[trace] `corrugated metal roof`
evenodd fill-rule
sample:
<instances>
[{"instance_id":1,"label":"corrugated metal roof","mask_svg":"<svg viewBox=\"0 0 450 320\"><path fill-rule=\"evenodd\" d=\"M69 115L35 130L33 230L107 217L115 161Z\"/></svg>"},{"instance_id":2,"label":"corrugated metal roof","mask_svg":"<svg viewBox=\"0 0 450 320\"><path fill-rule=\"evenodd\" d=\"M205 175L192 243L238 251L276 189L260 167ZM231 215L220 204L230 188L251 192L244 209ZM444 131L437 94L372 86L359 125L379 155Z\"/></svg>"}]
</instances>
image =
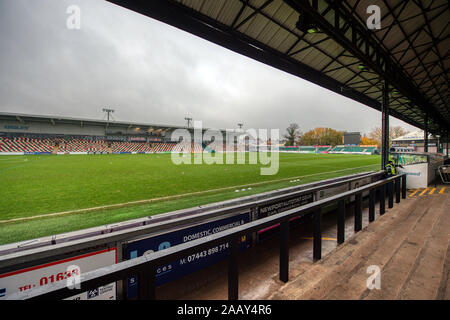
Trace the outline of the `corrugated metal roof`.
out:
<instances>
[{"instance_id":1,"label":"corrugated metal roof","mask_svg":"<svg viewBox=\"0 0 450 320\"><path fill-rule=\"evenodd\" d=\"M425 109L430 115L429 128L433 131L449 130L445 126L450 126L449 86L450 52L449 25L450 9L448 0L421 1L397 0L350 0L338 1L336 8L332 0L317 0L317 12L332 25L335 20L335 11L340 12L339 23L339 31L351 40L354 25L347 24L343 14L349 12L358 24L367 28L365 24L368 17L367 8L371 5L377 5L381 10L381 30L367 31L367 36L382 50L388 54L397 71L419 95L421 105L410 100L410 93L405 92L394 94L399 83L390 82L390 107L394 115L416 126L425 127ZM382 101L383 75L370 70L362 71L357 66L363 62L332 35L324 33L305 34L296 27L299 16L298 3L307 1L312 6L313 0L169 0L155 2L173 4L185 14L219 29L223 33L227 33L263 50L270 49L288 61L297 61L300 65L305 65L337 81L341 87L341 92L358 92L359 101L363 100L361 94L372 100L371 106ZM145 5L128 5L131 1L109 0L137 11ZM357 39L355 46L361 46L365 39ZM372 56L373 50L370 45L368 54ZM144 12L151 16L152 12Z\"/></svg>"}]
</instances>

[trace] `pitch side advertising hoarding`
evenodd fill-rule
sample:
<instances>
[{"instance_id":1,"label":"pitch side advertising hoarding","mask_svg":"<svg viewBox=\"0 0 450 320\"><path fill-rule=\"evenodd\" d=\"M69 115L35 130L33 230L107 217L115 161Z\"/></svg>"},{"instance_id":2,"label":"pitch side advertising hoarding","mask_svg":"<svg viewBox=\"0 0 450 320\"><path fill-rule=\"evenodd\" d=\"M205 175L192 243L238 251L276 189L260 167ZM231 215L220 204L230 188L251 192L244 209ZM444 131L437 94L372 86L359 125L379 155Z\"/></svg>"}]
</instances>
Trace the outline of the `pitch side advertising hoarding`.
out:
<instances>
[{"instance_id":1,"label":"pitch side advertising hoarding","mask_svg":"<svg viewBox=\"0 0 450 320\"><path fill-rule=\"evenodd\" d=\"M258 214L258 219L270 216L276 214L298 207L305 205L314 201L313 193L309 193L303 195L294 197L280 201L273 202L259 207ZM279 224L274 225L258 231L258 242L268 238L269 237L278 232ZM305 216L300 217L293 217L290 221L302 222Z\"/></svg>"},{"instance_id":2,"label":"pitch side advertising hoarding","mask_svg":"<svg viewBox=\"0 0 450 320\"><path fill-rule=\"evenodd\" d=\"M123 246L124 260L132 259L147 254L169 248L173 246L211 235L232 228L242 225L250 221L250 212L245 213L208 223L187 228L149 238L128 243ZM229 243L223 243L205 250L192 254L172 263L157 267L155 283L158 286L171 281L188 274L214 264L226 258L228 253ZM127 298L133 298L137 296L138 278L135 276L128 278L127 291ZM241 250L247 249L250 245L249 237L243 237L240 244Z\"/></svg>"},{"instance_id":3,"label":"pitch side advertising hoarding","mask_svg":"<svg viewBox=\"0 0 450 320\"><path fill-rule=\"evenodd\" d=\"M407 189L413 189L426 188L428 185L428 163L418 163L420 164L405 165L404 168L400 168L399 171L401 173L405 173L407 176Z\"/></svg>"},{"instance_id":4,"label":"pitch side advertising hoarding","mask_svg":"<svg viewBox=\"0 0 450 320\"><path fill-rule=\"evenodd\" d=\"M57 282L65 281L70 285L74 285L73 279L83 273L88 272L103 267L115 264L117 260L116 255L116 248L111 248L89 253L62 260L55 261L27 268L6 273L0 275L0 300L5 299L10 295L14 293L21 292L34 288ZM86 292L78 293L74 287L74 295L66 300L116 300L116 284L112 283Z\"/></svg>"}]
</instances>

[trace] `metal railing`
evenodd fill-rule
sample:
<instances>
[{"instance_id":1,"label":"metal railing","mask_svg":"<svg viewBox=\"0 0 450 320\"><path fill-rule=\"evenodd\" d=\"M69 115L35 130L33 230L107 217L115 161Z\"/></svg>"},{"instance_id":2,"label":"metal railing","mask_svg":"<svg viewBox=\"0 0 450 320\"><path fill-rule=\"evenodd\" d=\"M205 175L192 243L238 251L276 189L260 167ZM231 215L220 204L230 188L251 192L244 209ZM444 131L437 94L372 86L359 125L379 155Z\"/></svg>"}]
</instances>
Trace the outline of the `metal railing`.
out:
<instances>
[{"instance_id":1,"label":"metal railing","mask_svg":"<svg viewBox=\"0 0 450 320\"><path fill-rule=\"evenodd\" d=\"M24 241L18 243L2 245L0 247L0 274L3 265L1 261L1 256L7 255L16 252L21 252L28 250L45 247L48 251L48 247L85 239L100 235L115 233L119 231L124 231L143 226L153 226L158 225L165 221L172 221L178 218L187 219L196 215L218 209L223 210L228 207L233 207L247 203L253 203L279 195L289 196L292 193L308 189L324 186L325 183L339 183L344 184L365 178L373 178L381 174L379 172L364 172L347 176L323 180L300 185L266 192L241 198L227 200L210 204L169 212L137 219L130 220L72 232ZM217 215L216 211L213 215Z\"/></svg>"},{"instance_id":2,"label":"metal railing","mask_svg":"<svg viewBox=\"0 0 450 320\"><path fill-rule=\"evenodd\" d=\"M375 172L363 176L357 175L356 176L324 185L317 183L313 183L304 188L293 187L275 191L275 195L262 198L258 197L249 199L242 203L233 203L229 206L223 207L213 207L208 210L192 215L187 215L184 213L171 216L164 214L164 218L156 216L142 225L129 229L113 231L113 230L88 237L67 242L57 243L50 246L31 248L29 250L17 252L14 249L11 253L0 255L0 273L11 271L17 266L47 259L56 259L60 257L66 257L67 253L77 252L94 247L107 246L113 243L119 243L125 241L129 241L144 236L148 237L154 234L158 234L178 228L200 223L230 214L235 214L239 212L249 210L278 201L283 201L295 197L348 184L365 178L376 177L383 173Z\"/></svg>"},{"instance_id":3,"label":"metal railing","mask_svg":"<svg viewBox=\"0 0 450 320\"><path fill-rule=\"evenodd\" d=\"M295 217L313 213L313 259L316 261L322 258L322 230L321 226L322 216L321 208L333 204L338 204L337 224L338 244L345 242L345 199L355 195L354 218L354 230L358 233L362 228L362 196L363 192L369 191L369 222L375 221L375 192L379 189L379 198L380 216L386 213L386 196L388 201L388 207L392 209L394 202L399 203L401 198L406 199L406 174L401 174L374 183L368 184L358 188L292 209L205 237L198 239L133 259L82 274L80 278L79 289L75 290L70 288L64 283L56 283L7 296L7 300L39 299L61 299L68 298L82 292L88 291L113 282L124 280L133 275L138 275L138 299L155 299L156 287L155 283L157 267L220 244L229 242L228 263L228 300L238 300L238 274L239 242L241 237L276 224L280 224L280 250L279 279L283 282L287 282L289 277L289 220Z\"/></svg>"},{"instance_id":4,"label":"metal railing","mask_svg":"<svg viewBox=\"0 0 450 320\"><path fill-rule=\"evenodd\" d=\"M450 165L445 165L438 167L438 171L442 181L442 183L446 184L450 184Z\"/></svg>"}]
</instances>

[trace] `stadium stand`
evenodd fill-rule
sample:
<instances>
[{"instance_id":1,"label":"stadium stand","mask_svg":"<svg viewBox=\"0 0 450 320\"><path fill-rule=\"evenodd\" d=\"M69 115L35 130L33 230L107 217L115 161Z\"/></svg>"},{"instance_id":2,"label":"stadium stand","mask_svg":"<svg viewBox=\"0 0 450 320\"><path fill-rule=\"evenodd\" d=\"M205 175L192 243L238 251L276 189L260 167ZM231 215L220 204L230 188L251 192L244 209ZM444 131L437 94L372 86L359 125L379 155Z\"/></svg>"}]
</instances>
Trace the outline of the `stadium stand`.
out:
<instances>
[{"instance_id":1,"label":"stadium stand","mask_svg":"<svg viewBox=\"0 0 450 320\"><path fill-rule=\"evenodd\" d=\"M138 142L118 141L110 142L103 139L98 139L77 137L73 137L59 138L61 137L47 138L13 137L0 137L0 152L3 153L88 153L150 153L154 152L159 153L172 151L177 143L158 143ZM200 152L204 149L198 145L193 146L194 152Z\"/></svg>"},{"instance_id":2,"label":"stadium stand","mask_svg":"<svg viewBox=\"0 0 450 320\"><path fill-rule=\"evenodd\" d=\"M377 147L375 146L350 146L346 145L348 146L337 146L330 150L329 153L336 153L353 154L351 153L358 154L372 154L376 153Z\"/></svg>"},{"instance_id":3,"label":"stadium stand","mask_svg":"<svg viewBox=\"0 0 450 320\"><path fill-rule=\"evenodd\" d=\"M316 148L315 152L318 153L326 153L333 147L329 146L315 146Z\"/></svg>"},{"instance_id":4,"label":"stadium stand","mask_svg":"<svg viewBox=\"0 0 450 320\"><path fill-rule=\"evenodd\" d=\"M65 136L61 137L55 136L35 137L13 136L4 136L0 138L0 153L57 153L61 154L68 153L159 153L181 151L176 149L177 142L118 141L109 141L102 137L86 136L88 137L76 136ZM357 146L351 145L331 147L332 146L302 146L280 147L279 150L283 152L314 153L333 153L356 154L374 154L377 150L376 146ZM190 152L200 153L205 151L210 152L215 150L207 146L206 144L199 144L189 141L190 145Z\"/></svg>"},{"instance_id":5,"label":"stadium stand","mask_svg":"<svg viewBox=\"0 0 450 320\"><path fill-rule=\"evenodd\" d=\"M297 152L302 153L315 153L316 148L312 146L299 146L297 150Z\"/></svg>"},{"instance_id":6,"label":"stadium stand","mask_svg":"<svg viewBox=\"0 0 450 320\"><path fill-rule=\"evenodd\" d=\"M152 147L150 144L141 142L113 142L111 145L111 149L112 153L134 153L132 152L139 153L148 153L153 152Z\"/></svg>"},{"instance_id":7,"label":"stadium stand","mask_svg":"<svg viewBox=\"0 0 450 320\"><path fill-rule=\"evenodd\" d=\"M281 151L289 151L293 152L298 151L298 147L296 146L283 146L278 149Z\"/></svg>"},{"instance_id":8,"label":"stadium stand","mask_svg":"<svg viewBox=\"0 0 450 320\"><path fill-rule=\"evenodd\" d=\"M82 152L108 152L108 146L104 140L100 140L80 139L56 139L58 146L58 152L77 152L75 153Z\"/></svg>"},{"instance_id":9,"label":"stadium stand","mask_svg":"<svg viewBox=\"0 0 450 320\"><path fill-rule=\"evenodd\" d=\"M313 153L332 153L355 154L374 154L378 148L375 146L344 146L340 145L342 146L337 146L333 148L332 146L288 146L290 147L284 146L279 148L280 151L285 152Z\"/></svg>"},{"instance_id":10,"label":"stadium stand","mask_svg":"<svg viewBox=\"0 0 450 320\"><path fill-rule=\"evenodd\" d=\"M37 139L25 137L16 137L12 138L4 137L0 137L0 152L23 152L50 153L53 151L55 144L54 140L50 139Z\"/></svg>"},{"instance_id":11,"label":"stadium stand","mask_svg":"<svg viewBox=\"0 0 450 320\"><path fill-rule=\"evenodd\" d=\"M168 152L172 152L172 151L176 145L175 143L156 143L154 144L153 145L153 152L157 153Z\"/></svg>"}]
</instances>

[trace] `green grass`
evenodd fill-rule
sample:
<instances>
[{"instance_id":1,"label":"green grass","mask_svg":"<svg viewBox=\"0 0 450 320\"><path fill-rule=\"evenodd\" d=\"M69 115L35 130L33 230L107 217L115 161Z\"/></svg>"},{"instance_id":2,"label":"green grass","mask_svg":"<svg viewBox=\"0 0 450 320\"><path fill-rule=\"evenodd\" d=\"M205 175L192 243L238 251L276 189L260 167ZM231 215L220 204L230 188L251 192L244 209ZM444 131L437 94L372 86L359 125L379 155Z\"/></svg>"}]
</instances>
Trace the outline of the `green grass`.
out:
<instances>
[{"instance_id":1,"label":"green grass","mask_svg":"<svg viewBox=\"0 0 450 320\"><path fill-rule=\"evenodd\" d=\"M292 154L280 153L280 169L277 174L272 176L260 176L261 165L178 165L173 164L169 154L133 155L81 155L59 156L8 156L0 157L0 220L7 220L47 214L163 197L179 197L174 199L99 211L70 214L62 216L37 218L27 221L0 223L0 244L24 240L117 222L234 198L295 185L289 181L290 177L305 176L298 184L370 170L377 170L379 166L379 156L324 154ZM253 184L252 190L238 193L233 189L221 189L235 186ZM182 196L189 193L207 191L221 188L217 191L188 196Z\"/></svg>"}]
</instances>

